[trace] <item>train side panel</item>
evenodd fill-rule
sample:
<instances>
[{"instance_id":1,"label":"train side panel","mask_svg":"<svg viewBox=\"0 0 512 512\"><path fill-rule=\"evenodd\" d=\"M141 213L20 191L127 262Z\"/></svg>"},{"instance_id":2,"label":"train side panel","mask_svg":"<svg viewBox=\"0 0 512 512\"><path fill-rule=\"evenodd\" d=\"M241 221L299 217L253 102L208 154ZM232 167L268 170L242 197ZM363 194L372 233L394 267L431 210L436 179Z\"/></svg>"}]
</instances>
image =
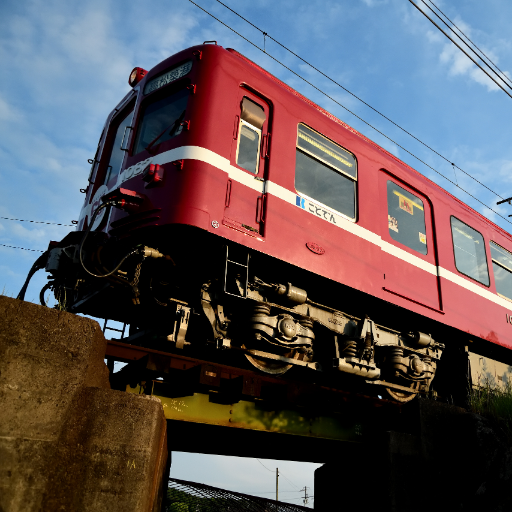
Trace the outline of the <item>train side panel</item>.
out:
<instances>
[{"instance_id":1,"label":"train side panel","mask_svg":"<svg viewBox=\"0 0 512 512\"><path fill-rule=\"evenodd\" d=\"M103 185L105 191L121 185L145 197L143 210L152 213L134 226L128 213L113 209L104 228L117 236L132 236L140 228L179 224L194 226L374 297L439 323L502 346L512 348L508 316L512 310L507 299L497 294L488 242L494 240L512 249L510 237L437 186L352 130L337 122L245 60L219 47L207 45L187 50L165 61L151 71L139 86L134 121L139 123L142 110L154 100L141 92L146 84L170 67L192 60L191 72L176 85L176 90L186 85L189 91L184 128L181 134L162 144L155 155L149 149L126 157L118 179ZM297 131L303 124L353 154L357 162L356 217L351 219L296 190ZM451 220L453 216L483 235L489 282L487 286L461 273L455 263ZM245 97L260 107L264 113L258 174L252 173L235 163L241 104ZM390 196L406 221L423 217L425 227L416 229L419 251L396 240L402 226L390 212ZM142 178L142 170L150 163L162 165L164 172L163 185L151 189ZM80 217L82 228L99 201L98 192L102 178L97 165L97 182L87 194L88 211ZM104 147L113 144L111 133L103 136ZM313 295L322 291L310 290Z\"/></svg>"}]
</instances>

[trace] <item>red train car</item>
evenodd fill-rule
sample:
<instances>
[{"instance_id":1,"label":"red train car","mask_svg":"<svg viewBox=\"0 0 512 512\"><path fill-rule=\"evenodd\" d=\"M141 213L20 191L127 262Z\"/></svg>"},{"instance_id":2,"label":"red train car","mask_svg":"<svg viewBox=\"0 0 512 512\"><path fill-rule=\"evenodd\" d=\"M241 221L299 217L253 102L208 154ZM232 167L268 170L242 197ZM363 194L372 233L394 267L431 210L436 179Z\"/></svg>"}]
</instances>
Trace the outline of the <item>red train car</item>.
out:
<instances>
[{"instance_id":1,"label":"red train car","mask_svg":"<svg viewBox=\"0 0 512 512\"><path fill-rule=\"evenodd\" d=\"M77 230L49 248L33 269L44 266L53 276L48 286L54 290L61 308L130 324L129 343L152 343L166 351L184 350L253 365L260 371L279 375L287 371L339 377L340 386L379 384L396 400L405 401L430 390L435 389L444 396L463 394L468 380L468 350L508 364L512 346L512 237L507 233L413 169L234 50L207 43L178 53L147 72L137 67L130 76L131 90L108 117L92 166Z\"/></svg>"}]
</instances>

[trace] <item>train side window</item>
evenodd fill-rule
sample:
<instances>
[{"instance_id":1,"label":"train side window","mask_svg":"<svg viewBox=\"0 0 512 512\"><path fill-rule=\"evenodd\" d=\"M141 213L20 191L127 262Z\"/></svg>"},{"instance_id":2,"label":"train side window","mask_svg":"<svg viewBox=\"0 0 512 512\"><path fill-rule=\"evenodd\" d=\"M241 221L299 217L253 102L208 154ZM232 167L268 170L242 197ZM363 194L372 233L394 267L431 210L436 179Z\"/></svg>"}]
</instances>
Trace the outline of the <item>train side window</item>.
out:
<instances>
[{"instance_id":1,"label":"train side window","mask_svg":"<svg viewBox=\"0 0 512 512\"><path fill-rule=\"evenodd\" d=\"M145 107L141 119L135 141L133 155L136 155L149 147L153 148L157 145L170 139L178 135L182 132L182 127L181 123L184 118L189 96L189 89L182 89L172 94L164 97L150 103Z\"/></svg>"},{"instance_id":2,"label":"train side window","mask_svg":"<svg viewBox=\"0 0 512 512\"><path fill-rule=\"evenodd\" d=\"M260 156L261 138L263 125L266 119L264 109L246 97L244 97L241 106L241 111L238 143L236 157L236 164L254 174L258 174L258 167Z\"/></svg>"},{"instance_id":3,"label":"train side window","mask_svg":"<svg viewBox=\"0 0 512 512\"><path fill-rule=\"evenodd\" d=\"M458 271L463 274L487 286L490 285L484 241L483 237L479 232L452 216L451 219L451 225L455 260L455 264Z\"/></svg>"},{"instance_id":4,"label":"train side window","mask_svg":"<svg viewBox=\"0 0 512 512\"><path fill-rule=\"evenodd\" d=\"M393 182L388 180L387 185L388 225L389 233L392 239L424 255L427 255L427 247L424 206L423 201L419 198Z\"/></svg>"},{"instance_id":5,"label":"train side window","mask_svg":"<svg viewBox=\"0 0 512 512\"><path fill-rule=\"evenodd\" d=\"M356 213L356 198L357 164L355 156L345 149L304 125L299 123L298 128L296 155L295 187L298 192L339 212L351 219L355 219Z\"/></svg>"},{"instance_id":6,"label":"train side window","mask_svg":"<svg viewBox=\"0 0 512 512\"><path fill-rule=\"evenodd\" d=\"M500 295L512 300L512 254L495 243L491 241L490 246L493 269L497 293Z\"/></svg>"},{"instance_id":7,"label":"train side window","mask_svg":"<svg viewBox=\"0 0 512 512\"><path fill-rule=\"evenodd\" d=\"M106 172L105 181L106 185L111 179L119 174L124 157L125 151L121 149L121 143L127 127L131 126L133 115L133 108L125 117L121 119L117 128L115 137Z\"/></svg>"}]
</instances>

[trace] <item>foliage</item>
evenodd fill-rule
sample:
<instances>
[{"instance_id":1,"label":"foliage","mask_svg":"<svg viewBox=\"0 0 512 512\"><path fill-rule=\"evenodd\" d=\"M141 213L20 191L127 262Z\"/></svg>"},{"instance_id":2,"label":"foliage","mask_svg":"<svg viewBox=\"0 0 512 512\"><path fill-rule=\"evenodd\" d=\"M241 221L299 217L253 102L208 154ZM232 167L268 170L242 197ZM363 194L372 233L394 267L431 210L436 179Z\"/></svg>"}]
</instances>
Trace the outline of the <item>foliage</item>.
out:
<instances>
[{"instance_id":1,"label":"foliage","mask_svg":"<svg viewBox=\"0 0 512 512\"><path fill-rule=\"evenodd\" d=\"M167 507L167 511L170 512L189 512L189 508L187 504L178 502L173 502Z\"/></svg>"},{"instance_id":2,"label":"foliage","mask_svg":"<svg viewBox=\"0 0 512 512\"><path fill-rule=\"evenodd\" d=\"M186 492L176 489L170 488L167 493L167 512L213 512L229 510L231 509L233 504L231 501L224 498L211 498L195 496Z\"/></svg>"},{"instance_id":3,"label":"foliage","mask_svg":"<svg viewBox=\"0 0 512 512\"><path fill-rule=\"evenodd\" d=\"M512 438L512 382L505 379L503 387L499 387L489 380L486 380L483 384L470 390L469 397L469 403L471 411L489 418L498 423L509 437Z\"/></svg>"}]
</instances>

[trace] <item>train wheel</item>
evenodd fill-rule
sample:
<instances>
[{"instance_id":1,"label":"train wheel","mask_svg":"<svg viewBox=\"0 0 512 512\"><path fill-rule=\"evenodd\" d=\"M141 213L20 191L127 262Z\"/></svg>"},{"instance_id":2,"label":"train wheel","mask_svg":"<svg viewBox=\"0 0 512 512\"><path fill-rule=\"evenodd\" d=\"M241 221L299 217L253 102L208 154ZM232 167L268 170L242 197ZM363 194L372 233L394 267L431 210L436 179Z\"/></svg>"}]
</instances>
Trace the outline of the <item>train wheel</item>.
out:
<instances>
[{"instance_id":1,"label":"train wheel","mask_svg":"<svg viewBox=\"0 0 512 512\"><path fill-rule=\"evenodd\" d=\"M292 365L279 361L275 361L260 359L248 354L245 354L246 357L254 367L266 373L276 375L282 375L292 367Z\"/></svg>"},{"instance_id":2,"label":"train wheel","mask_svg":"<svg viewBox=\"0 0 512 512\"><path fill-rule=\"evenodd\" d=\"M387 392L393 399L402 403L408 402L414 399L418 395L419 389L419 382L413 382L410 386L410 390L403 389L405 387L401 385L400 386L402 389L398 389L391 387L385 387Z\"/></svg>"},{"instance_id":3,"label":"train wheel","mask_svg":"<svg viewBox=\"0 0 512 512\"><path fill-rule=\"evenodd\" d=\"M408 402L412 400L417 396L418 392L416 391L408 392L394 389L387 387L385 388L388 393L393 399L402 403L404 403Z\"/></svg>"}]
</instances>

